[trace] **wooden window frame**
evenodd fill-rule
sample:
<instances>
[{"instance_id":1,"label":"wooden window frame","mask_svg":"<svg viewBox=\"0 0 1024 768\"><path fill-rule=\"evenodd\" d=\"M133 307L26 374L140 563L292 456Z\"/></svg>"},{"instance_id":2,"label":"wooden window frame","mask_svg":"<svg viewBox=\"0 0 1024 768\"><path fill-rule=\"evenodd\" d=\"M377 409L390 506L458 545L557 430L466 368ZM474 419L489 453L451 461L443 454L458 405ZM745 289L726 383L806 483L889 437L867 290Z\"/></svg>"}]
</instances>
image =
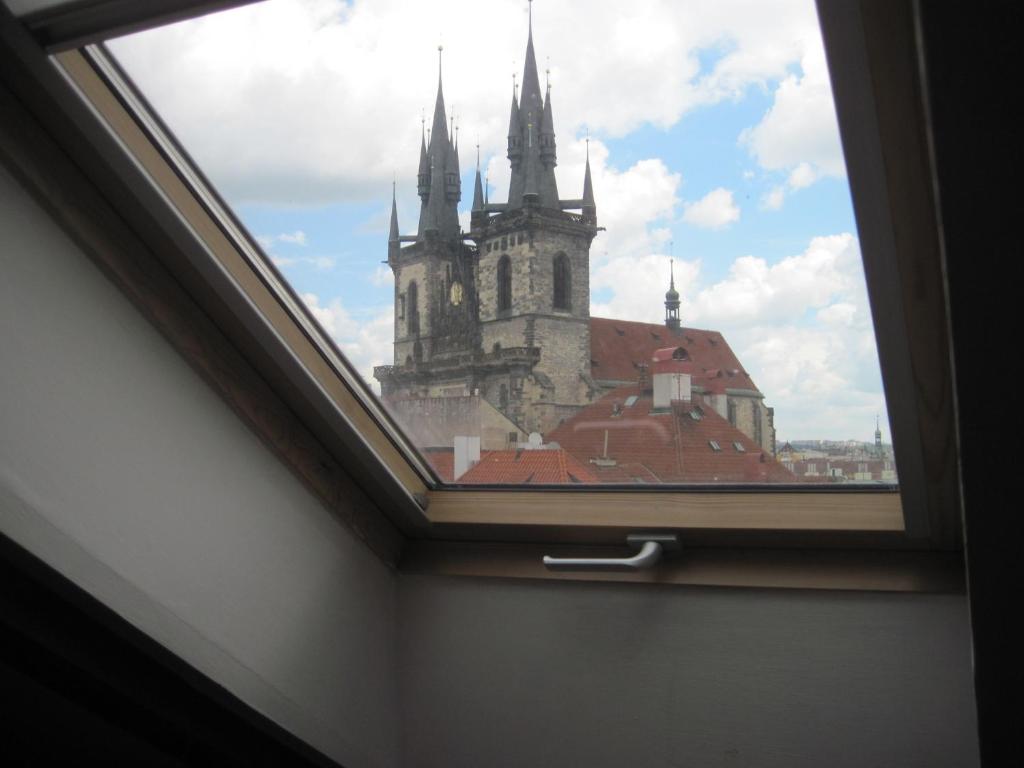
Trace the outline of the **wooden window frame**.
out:
<instances>
[{"instance_id":1,"label":"wooden window frame","mask_svg":"<svg viewBox=\"0 0 1024 768\"><path fill-rule=\"evenodd\" d=\"M541 488L460 488L441 485L281 276L100 45L77 51L82 33L63 39L42 23L21 24L2 8L4 106L18 115L4 124L2 160L264 441L382 557L392 563L431 563L482 544L511 547L521 567L506 567L508 575L534 574L537 551L556 544L609 548L638 528L681 531L684 544L703 554L703 570L694 558L630 579L713 584L722 565L749 551L774 564L776 575L718 582L798 586L874 584L865 588L926 588L941 581L906 574L921 571L911 552L959 553L960 504L949 326L912 3L818 1L857 219L901 484L898 490L773 487ZM861 559L844 563L847 576L831 582L815 577L821 568L793 569L794 553L825 552L860 549ZM889 576L858 581L856 562L868 563L867 549ZM361 498L370 513L349 510L353 488ZM477 561L475 573L492 572ZM104 38L100 24L90 39Z\"/></svg>"}]
</instances>

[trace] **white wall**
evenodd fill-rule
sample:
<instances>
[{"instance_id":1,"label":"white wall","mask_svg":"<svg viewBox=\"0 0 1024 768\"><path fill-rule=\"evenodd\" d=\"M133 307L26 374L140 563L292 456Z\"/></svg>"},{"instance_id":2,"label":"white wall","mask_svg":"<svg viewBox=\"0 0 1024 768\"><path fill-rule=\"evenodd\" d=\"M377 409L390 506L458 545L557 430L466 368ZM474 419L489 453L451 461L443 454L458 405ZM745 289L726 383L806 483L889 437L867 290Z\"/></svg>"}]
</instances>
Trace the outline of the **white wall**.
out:
<instances>
[{"instance_id":1,"label":"white wall","mask_svg":"<svg viewBox=\"0 0 1024 768\"><path fill-rule=\"evenodd\" d=\"M0 529L177 654L259 710L348 767L396 765L395 576L349 534L236 417L1 167L0 170L0 480Z\"/></svg>"}]
</instances>

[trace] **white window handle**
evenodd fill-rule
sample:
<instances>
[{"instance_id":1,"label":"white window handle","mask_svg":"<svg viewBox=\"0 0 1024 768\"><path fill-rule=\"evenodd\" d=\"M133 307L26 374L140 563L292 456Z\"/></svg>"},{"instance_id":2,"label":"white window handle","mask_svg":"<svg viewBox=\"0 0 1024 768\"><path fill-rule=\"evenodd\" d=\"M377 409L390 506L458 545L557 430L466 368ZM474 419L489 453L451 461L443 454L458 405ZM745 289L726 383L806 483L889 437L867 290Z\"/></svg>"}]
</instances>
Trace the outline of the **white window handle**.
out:
<instances>
[{"instance_id":1,"label":"white window handle","mask_svg":"<svg viewBox=\"0 0 1024 768\"><path fill-rule=\"evenodd\" d=\"M679 545L678 537L674 534L630 534L627 538L627 544L641 549L635 556L624 558L560 558L544 556L543 563L550 570L574 571L579 570L612 571L635 571L652 566L659 561L664 549L677 549Z\"/></svg>"}]
</instances>

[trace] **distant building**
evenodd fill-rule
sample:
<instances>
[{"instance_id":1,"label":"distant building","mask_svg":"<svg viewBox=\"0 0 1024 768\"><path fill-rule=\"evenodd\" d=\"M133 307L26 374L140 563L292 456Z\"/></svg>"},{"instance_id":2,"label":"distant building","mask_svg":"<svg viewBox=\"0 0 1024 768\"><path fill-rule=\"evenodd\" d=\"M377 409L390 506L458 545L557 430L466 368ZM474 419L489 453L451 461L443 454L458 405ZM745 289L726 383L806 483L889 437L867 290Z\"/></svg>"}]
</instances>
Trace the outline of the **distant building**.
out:
<instances>
[{"instance_id":1,"label":"distant building","mask_svg":"<svg viewBox=\"0 0 1024 768\"><path fill-rule=\"evenodd\" d=\"M821 483L867 483L896 484L898 479L891 445L884 444L877 416L873 443L854 440L839 441L829 440L800 440L786 441L778 451L777 458L782 465L792 472L800 482Z\"/></svg>"}]
</instances>

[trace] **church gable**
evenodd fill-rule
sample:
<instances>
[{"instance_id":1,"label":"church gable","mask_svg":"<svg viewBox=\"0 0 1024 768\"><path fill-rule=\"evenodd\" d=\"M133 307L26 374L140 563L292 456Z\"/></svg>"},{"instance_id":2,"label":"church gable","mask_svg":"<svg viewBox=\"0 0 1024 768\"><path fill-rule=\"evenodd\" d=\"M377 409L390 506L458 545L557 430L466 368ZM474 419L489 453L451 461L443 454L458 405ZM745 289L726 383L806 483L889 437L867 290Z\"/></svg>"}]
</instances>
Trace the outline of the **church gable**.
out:
<instances>
[{"instance_id":1,"label":"church gable","mask_svg":"<svg viewBox=\"0 0 1024 768\"><path fill-rule=\"evenodd\" d=\"M598 382L632 383L638 381L643 367L650 365L656 351L668 347L679 346L686 350L694 366L695 384L707 378L709 387L718 388L718 379L725 379L727 388L759 391L722 335L716 331L681 327L677 332L661 324L590 317L591 360L591 377Z\"/></svg>"}]
</instances>

